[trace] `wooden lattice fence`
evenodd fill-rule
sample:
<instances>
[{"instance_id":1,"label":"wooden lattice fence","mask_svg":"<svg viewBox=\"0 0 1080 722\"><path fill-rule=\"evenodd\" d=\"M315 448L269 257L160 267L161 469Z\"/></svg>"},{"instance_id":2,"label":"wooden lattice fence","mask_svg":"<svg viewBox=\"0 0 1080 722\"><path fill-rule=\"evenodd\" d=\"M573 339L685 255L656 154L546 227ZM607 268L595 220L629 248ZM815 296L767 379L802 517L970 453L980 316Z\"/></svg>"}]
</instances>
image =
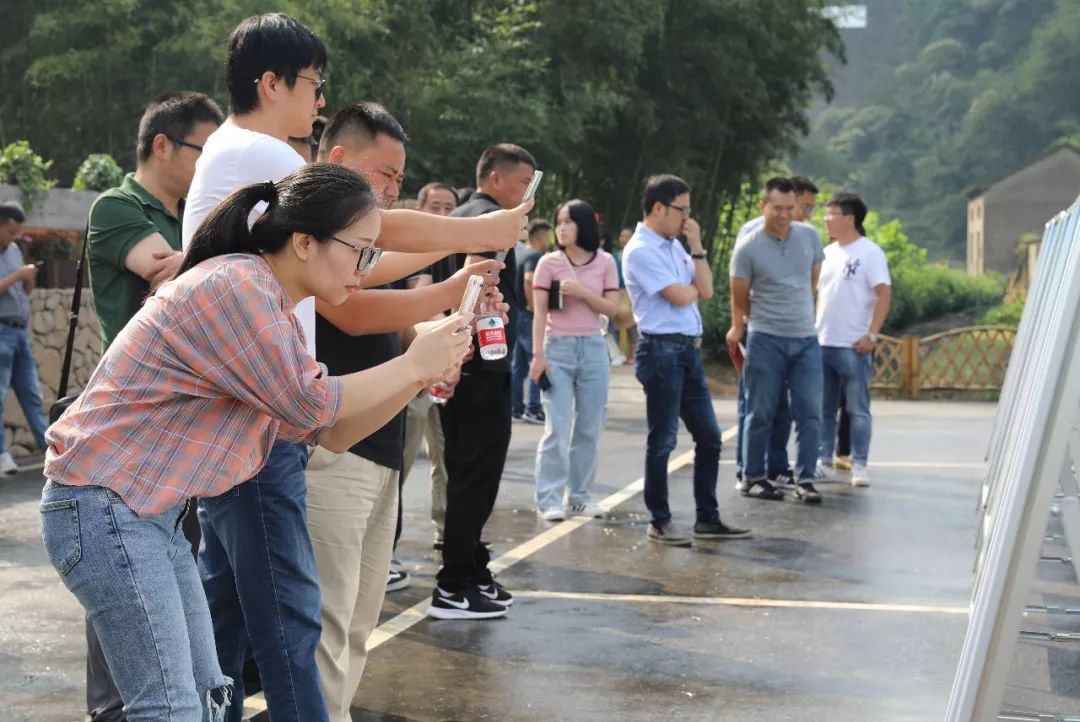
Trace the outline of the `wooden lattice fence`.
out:
<instances>
[{"instance_id":1,"label":"wooden lattice fence","mask_svg":"<svg viewBox=\"0 0 1080 722\"><path fill-rule=\"evenodd\" d=\"M875 365L872 386L874 390L891 392L914 398L922 391L991 392L1001 390L1015 337L1015 329L1007 326L976 326L957 329L921 338L910 336L899 338L884 336L880 337L875 357Z\"/></svg>"}]
</instances>

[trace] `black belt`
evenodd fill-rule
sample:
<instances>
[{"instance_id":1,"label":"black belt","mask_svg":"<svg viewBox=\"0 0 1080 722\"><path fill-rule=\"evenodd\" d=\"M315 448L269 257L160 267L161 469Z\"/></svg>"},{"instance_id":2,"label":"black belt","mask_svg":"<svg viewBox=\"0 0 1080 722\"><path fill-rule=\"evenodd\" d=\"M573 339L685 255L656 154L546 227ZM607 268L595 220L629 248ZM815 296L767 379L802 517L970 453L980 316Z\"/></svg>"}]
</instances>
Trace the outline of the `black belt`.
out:
<instances>
[{"instance_id":1,"label":"black belt","mask_svg":"<svg viewBox=\"0 0 1080 722\"><path fill-rule=\"evenodd\" d=\"M681 334L649 334L643 333L642 336L647 339L661 341L676 343L687 346L692 346L693 348L700 349L702 344L702 336L693 336Z\"/></svg>"},{"instance_id":2,"label":"black belt","mask_svg":"<svg viewBox=\"0 0 1080 722\"><path fill-rule=\"evenodd\" d=\"M18 329L25 329L28 324L24 321L19 321L4 319L0 319L0 325L2 325Z\"/></svg>"}]
</instances>

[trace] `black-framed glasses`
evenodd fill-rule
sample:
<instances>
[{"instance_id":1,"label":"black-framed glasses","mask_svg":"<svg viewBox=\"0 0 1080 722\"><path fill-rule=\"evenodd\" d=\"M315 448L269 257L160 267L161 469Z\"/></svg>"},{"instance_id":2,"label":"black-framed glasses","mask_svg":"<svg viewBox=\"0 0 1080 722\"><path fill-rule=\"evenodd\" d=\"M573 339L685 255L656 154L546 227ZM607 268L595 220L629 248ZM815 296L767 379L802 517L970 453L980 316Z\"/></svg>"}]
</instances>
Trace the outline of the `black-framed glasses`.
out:
<instances>
[{"instance_id":1,"label":"black-framed glasses","mask_svg":"<svg viewBox=\"0 0 1080 722\"><path fill-rule=\"evenodd\" d=\"M311 78L303 75L297 74L297 77L310 81L314 84L314 94L316 101L322 98L323 94L323 86L328 82L324 79Z\"/></svg>"},{"instance_id":2,"label":"black-framed glasses","mask_svg":"<svg viewBox=\"0 0 1080 722\"><path fill-rule=\"evenodd\" d=\"M672 204L665 204L666 206L679 212L688 217L691 213L691 206L680 206Z\"/></svg>"},{"instance_id":3,"label":"black-framed glasses","mask_svg":"<svg viewBox=\"0 0 1080 722\"><path fill-rule=\"evenodd\" d=\"M200 153L203 151L203 146L199 145L183 140L175 138L170 135L166 134L166 137L172 142L177 145L187 147L192 149Z\"/></svg>"},{"instance_id":4,"label":"black-framed glasses","mask_svg":"<svg viewBox=\"0 0 1080 722\"><path fill-rule=\"evenodd\" d=\"M358 254L356 270L359 274L370 270L375 266L382 254L383 249L379 247L371 246L358 247L348 242L331 235L329 239L340 243L350 248Z\"/></svg>"}]
</instances>

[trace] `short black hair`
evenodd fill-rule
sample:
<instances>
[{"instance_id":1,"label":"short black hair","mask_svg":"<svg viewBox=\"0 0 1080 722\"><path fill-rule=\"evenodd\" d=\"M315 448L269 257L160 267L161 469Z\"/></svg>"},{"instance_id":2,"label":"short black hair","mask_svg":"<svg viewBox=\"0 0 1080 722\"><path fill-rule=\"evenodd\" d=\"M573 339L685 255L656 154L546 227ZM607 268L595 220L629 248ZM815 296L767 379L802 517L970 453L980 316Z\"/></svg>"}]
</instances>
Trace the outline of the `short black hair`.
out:
<instances>
[{"instance_id":1,"label":"short black hair","mask_svg":"<svg viewBox=\"0 0 1080 722\"><path fill-rule=\"evenodd\" d=\"M363 139L365 147L371 143L377 134L382 133L404 143L408 141L408 136L396 118L383 105L369 101L365 101L346 106L339 110L329 119L320 139L319 149L320 157L325 158L329 151L347 135L357 135Z\"/></svg>"},{"instance_id":2,"label":"short black hair","mask_svg":"<svg viewBox=\"0 0 1080 722\"><path fill-rule=\"evenodd\" d=\"M552 226L546 219L537 219L530 222L527 230L527 234L530 238L534 235L541 232L550 233Z\"/></svg>"},{"instance_id":3,"label":"short black hair","mask_svg":"<svg viewBox=\"0 0 1080 722\"><path fill-rule=\"evenodd\" d=\"M858 194L851 192L840 192L833 196L825 206L839 208L842 214L854 216L856 230L861 234L865 235L865 230L863 225L868 212L868 207Z\"/></svg>"},{"instance_id":4,"label":"short black hair","mask_svg":"<svg viewBox=\"0 0 1080 722\"><path fill-rule=\"evenodd\" d=\"M421 188L417 197L417 202L418 206L423 206L431 192L438 190L444 190L449 192L454 199L457 205L458 199L457 193L454 188L447 184L439 182L430 182Z\"/></svg>"},{"instance_id":5,"label":"short black hair","mask_svg":"<svg viewBox=\"0 0 1080 722\"><path fill-rule=\"evenodd\" d=\"M226 60L226 79L232 113L242 114L254 111L258 106L257 82L265 72L269 71L282 78L290 89L294 87L299 73L306 68L313 67L321 71L327 66L327 50L322 41L307 27L284 13L268 13L247 18L234 29L228 40Z\"/></svg>"},{"instance_id":6,"label":"short black hair","mask_svg":"<svg viewBox=\"0 0 1080 722\"><path fill-rule=\"evenodd\" d=\"M818 188L809 178L802 176L792 176L790 179L794 187L796 195L801 195L805 193L811 193L816 195L820 192Z\"/></svg>"},{"instance_id":7,"label":"short black hair","mask_svg":"<svg viewBox=\"0 0 1080 722\"><path fill-rule=\"evenodd\" d=\"M477 181L478 187L494 170L500 170L523 163L530 165L534 169L538 166L534 156L522 147L508 143L500 143L486 148L482 153L477 166Z\"/></svg>"},{"instance_id":8,"label":"short black hair","mask_svg":"<svg viewBox=\"0 0 1080 722\"><path fill-rule=\"evenodd\" d=\"M24 223L26 219L26 215L21 205L15 201L0 202L0 225L5 225L12 220L18 223Z\"/></svg>"},{"instance_id":9,"label":"short black hair","mask_svg":"<svg viewBox=\"0 0 1080 722\"><path fill-rule=\"evenodd\" d=\"M576 246L586 251L595 252L600 248L601 240L601 231L596 212L591 205L582 200L574 199L562 204L557 208L554 216L557 224L559 213L565 208L571 221L577 226Z\"/></svg>"},{"instance_id":10,"label":"short black hair","mask_svg":"<svg viewBox=\"0 0 1080 722\"><path fill-rule=\"evenodd\" d=\"M642 198L642 210L644 215L648 216L655 204L660 203L666 206L670 205L676 197L691 192L691 187L682 179L677 176L669 174L652 175L645 179Z\"/></svg>"},{"instance_id":11,"label":"short black hair","mask_svg":"<svg viewBox=\"0 0 1080 722\"><path fill-rule=\"evenodd\" d=\"M216 102L203 93L185 91L169 92L156 98L148 105L139 123L136 152L137 163L141 164L151 157L154 139L161 134L168 136L174 142L184 140L192 131L197 123L208 122L220 125L224 122L224 115Z\"/></svg>"},{"instance_id":12,"label":"short black hair","mask_svg":"<svg viewBox=\"0 0 1080 722\"><path fill-rule=\"evenodd\" d=\"M770 192L775 191L783 194L796 192L796 187L792 180L786 177L777 176L768 179L765 184L762 194L762 199L767 199Z\"/></svg>"}]
</instances>

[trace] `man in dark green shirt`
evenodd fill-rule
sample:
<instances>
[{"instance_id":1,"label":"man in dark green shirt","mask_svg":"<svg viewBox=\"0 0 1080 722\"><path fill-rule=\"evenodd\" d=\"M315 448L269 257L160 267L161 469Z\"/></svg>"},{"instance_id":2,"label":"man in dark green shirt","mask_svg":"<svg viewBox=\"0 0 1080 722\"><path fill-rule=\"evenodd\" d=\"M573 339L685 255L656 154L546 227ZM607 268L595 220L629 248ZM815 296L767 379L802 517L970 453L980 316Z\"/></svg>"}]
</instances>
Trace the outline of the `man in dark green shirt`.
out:
<instances>
[{"instance_id":1,"label":"man in dark green shirt","mask_svg":"<svg viewBox=\"0 0 1080 722\"><path fill-rule=\"evenodd\" d=\"M155 287L174 276L180 265L182 204L193 178L196 163L206 139L224 120L220 109L208 96L191 92L175 92L157 98L148 107L139 123L136 172L127 175L121 185L101 194L90 210L87 239L91 286L102 333L103 350L108 347ZM93 722L124 722L123 701L114 683L93 628L87 620L87 709ZM199 527L194 513L183 524L186 536L197 549Z\"/></svg>"},{"instance_id":2,"label":"man in dark green shirt","mask_svg":"<svg viewBox=\"0 0 1080 722\"><path fill-rule=\"evenodd\" d=\"M180 266L182 204L192 181L196 161L207 138L224 121L221 111L211 99L199 93L179 92L162 96L151 103L140 121L136 172L127 175L121 185L102 194L91 208L88 229L90 280L102 332L103 348L107 348L157 285L171 278Z\"/></svg>"}]
</instances>

